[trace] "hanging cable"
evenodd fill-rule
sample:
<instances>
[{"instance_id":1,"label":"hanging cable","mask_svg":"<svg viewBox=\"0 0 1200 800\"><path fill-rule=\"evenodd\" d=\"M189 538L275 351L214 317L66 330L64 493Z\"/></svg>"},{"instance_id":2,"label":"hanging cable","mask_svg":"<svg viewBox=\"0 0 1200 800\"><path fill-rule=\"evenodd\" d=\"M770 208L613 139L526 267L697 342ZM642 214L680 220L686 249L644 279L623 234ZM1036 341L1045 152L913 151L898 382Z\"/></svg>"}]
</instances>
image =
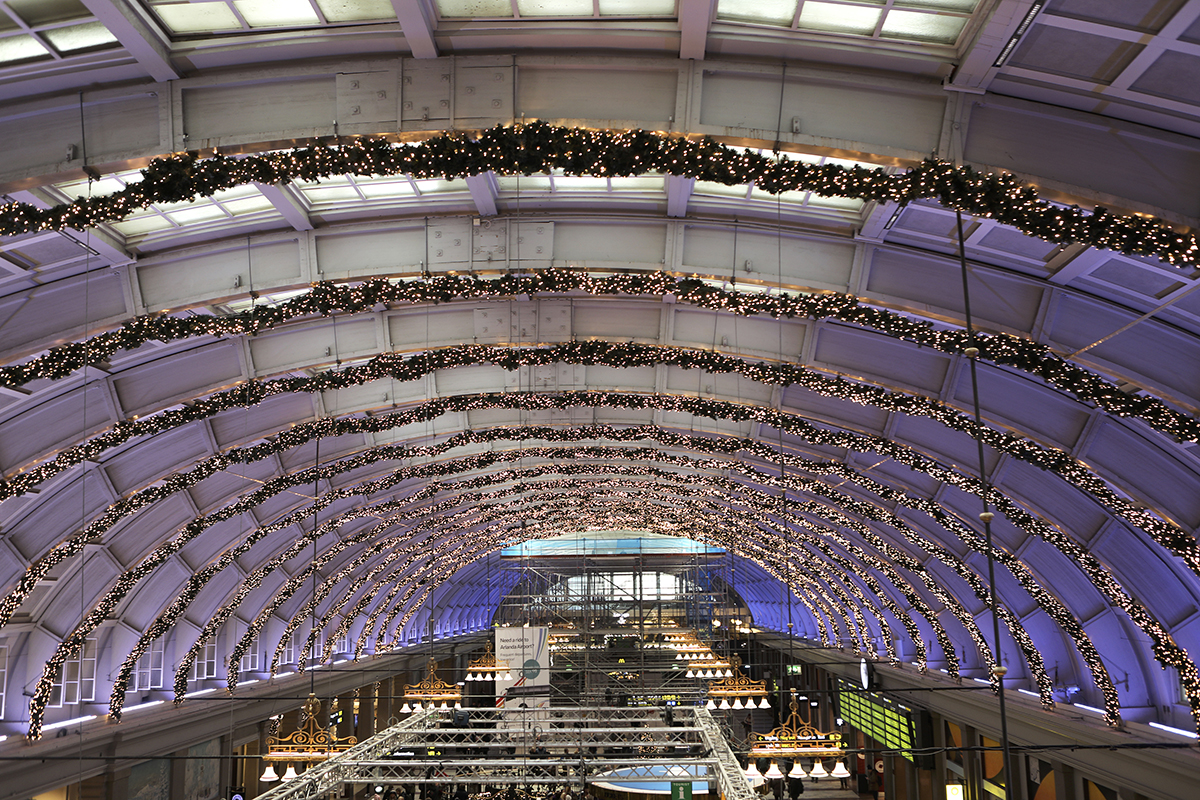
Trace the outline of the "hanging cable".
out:
<instances>
[{"instance_id":1,"label":"hanging cable","mask_svg":"<svg viewBox=\"0 0 1200 800\"><path fill-rule=\"evenodd\" d=\"M982 512L978 515L984 526L988 579L990 585L989 598L993 627L994 666L992 671L998 697L1001 731L1001 743L1004 765L1004 797L1009 798L1009 787L1013 778L1010 745L1008 735L1004 680L1007 670L1003 665L1000 632L993 538L991 525L994 515L990 508L990 480L986 470L985 453L982 437L977 433L975 437L977 450ZM965 242L962 212L956 209L956 219L959 259L963 290L966 345L963 354L967 356L972 392L972 409L977 432L982 430L977 368L978 351L970 303L969 274L965 252Z\"/></svg>"}]
</instances>

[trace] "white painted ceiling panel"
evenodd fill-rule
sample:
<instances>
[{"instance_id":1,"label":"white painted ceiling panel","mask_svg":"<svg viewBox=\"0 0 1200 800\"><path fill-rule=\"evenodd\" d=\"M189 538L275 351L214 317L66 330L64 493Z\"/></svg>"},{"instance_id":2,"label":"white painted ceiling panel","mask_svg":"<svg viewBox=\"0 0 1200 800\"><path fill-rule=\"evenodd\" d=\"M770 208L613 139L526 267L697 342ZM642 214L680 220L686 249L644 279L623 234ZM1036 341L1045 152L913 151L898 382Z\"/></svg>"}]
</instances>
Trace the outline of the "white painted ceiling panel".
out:
<instances>
[{"instance_id":1,"label":"white painted ceiling panel","mask_svg":"<svg viewBox=\"0 0 1200 800\"><path fill-rule=\"evenodd\" d=\"M112 380L122 409L130 415L146 413L183 398L231 384L241 378L243 372L236 346L226 341L205 346L127 371Z\"/></svg>"}]
</instances>

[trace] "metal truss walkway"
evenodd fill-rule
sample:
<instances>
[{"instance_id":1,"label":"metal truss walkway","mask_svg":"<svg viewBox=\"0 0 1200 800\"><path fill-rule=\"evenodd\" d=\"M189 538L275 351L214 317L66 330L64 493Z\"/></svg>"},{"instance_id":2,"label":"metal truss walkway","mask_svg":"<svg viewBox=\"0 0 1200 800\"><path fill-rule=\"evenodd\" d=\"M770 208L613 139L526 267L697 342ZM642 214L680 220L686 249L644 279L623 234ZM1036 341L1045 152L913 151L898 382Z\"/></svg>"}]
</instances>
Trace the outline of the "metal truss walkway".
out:
<instances>
[{"instance_id":1,"label":"metal truss walkway","mask_svg":"<svg viewBox=\"0 0 1200 800\"><path fill-rule=\"evenodd\" d=\"M527 786L536 793L538 787L571 785L579 790L618 771L621 783L662 782L677 777L712 784L726 800L752 800L753 796L736 759L709 712L701 707L674 708L669 723L658 708L575 707L532 709L470 709L468 718L448 712L429 711L413 716L259 796L263 800L320 797L342 786L419 784L433 779L441 783Z\"/></svg>"}]
</instances>

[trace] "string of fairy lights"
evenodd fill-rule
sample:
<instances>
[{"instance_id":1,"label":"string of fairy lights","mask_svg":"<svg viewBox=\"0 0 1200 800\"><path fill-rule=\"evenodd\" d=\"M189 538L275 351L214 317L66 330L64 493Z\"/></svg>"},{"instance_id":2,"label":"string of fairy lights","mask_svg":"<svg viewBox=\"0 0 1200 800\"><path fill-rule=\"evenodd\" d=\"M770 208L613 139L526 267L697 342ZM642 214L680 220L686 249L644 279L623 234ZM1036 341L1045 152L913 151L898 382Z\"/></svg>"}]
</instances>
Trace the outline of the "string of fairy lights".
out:
<instances>
[{"instance_id":1,"label":"string of fairy lights","mask_svg":"<svg viewBox=\"0 0 1200 800\"><path fill-rule=\"evenodd\" d=\"M297 586L303 582L305 576L301 575L302 576L296 576L291 582L293 587ZM249 630L243 639L243 643L245 642L257 634L257 630ZM236 663L240 655L239 651L235 651L231 656L230 664ZM114 702L119 698L123 698L123 693L114 692ZM377 507L366 513L374 513L378 514L381 510ZM936 624L936 617L930 616L931 620ZM953 654L953 649L948 647L948 653ZM266 614L272 613L270 607L266 610ZM303 617L306 615L302 613L297 616L299 617ZM361 511L356 511L355 514L359 514L364 513ZM344 543L339 543L338 547L344 546ZM200 637L201 641L204 637L203 632ZM251 578L251 582L254 582L253 575ZM729 488L731 489L733 488L732 483ZM330 553L328 557L332 557L332 553ZM280 600L278 594L276 600ZM414 512L415 517L417 513L421 512ZM364 630L365 635L368 631ZM475 479L478 481L483 479ZM393 504L385 504L388 505L395 505ZM244 596L245 592L242 593Z\"/></svg>"},{"instance_id":2,"label":"string of fairy lights","mask_svg":"<svg viewBox=\"0 0 1200 800\"><path fill-rule=\"evenodd\" d=\"M928 197L1052 242L1078 242L1182 265L1197 263L1197 240L1154 219L1051 205L1010 175L986 175L931 159L904 173L779 160L701 140L647 133L571 130L536 123L403 145L372 139L236 159L182 154L150 163L139 182L116 193L43 210L16 202L0 206L0 234L93 226L155 203L192 199L252 181L270 183L343 174L459 177L491 170L503 174L562 169L573 175L630 175L657 172L764 188L904 203ZM384 353L365 364L306 377L251 382L146 418L126 421L0 482L0 500L29 492L51 477L128 442L288 392L320 393L382 379L411 380L443 369L488 363L507 369L560 362L625 367L670 364L785 386L798 385L817 394L931 418L1058 476L1143 530L1200 574L1200 550L1189 533L1120 496L1071 454L984 426L943 403L786 364L754 363L711 351L602 342L572 342L527 348L463 345L405 357ZM839 320L955 355L969 345L962 330L946 330L836 294L745 293L662 272L596 277L568 269L488 279L454 274L416 280L317 285L290 301L223 316L148 315L0 370L0 385L15 389L36 380L58 379L148 342L254 334L305 317L366 311L383 303L443 303L461 299L577 292L658 296L730 313ZM980 482L882 438L822 429L778 411L696 397L651 397L614 391L444 397L416 408L365 419L324 419L300 425L265 443L221 453L112 504L83 529L36 561L0 605L0 624L7 623L39 579L128 516L236 464L269 458L314 438L384 430L458 411L504 408L552 410L581 405L685 412L720 419L761 422L816 443L882 454L968 492ZM548 535L597 517L581 516L580 494L564 490L521 513L533 532L446 533L469 524L444 500L445 516L411 528L421 539L389 553L364 575L354 571L397 543L380 541L330 577L289 622L270 669L275 673L286 637L344 580L355 576L325 613L326 620L385 571L396 584L372 610L355 650L359 654L375 629L380 642L396 621L393 642L433 591L461 566L525 535ZM339 462L274 479L225 507L190 522L119 578L55 650L33 692L29 736L37 739L54 679L63 663L129 592L204 530L248 512L283 490L389 459L431 457L491 433L473 430L440 447L383 446ZM997 334L974 337L982 358L1027 372L1113 415L1135 418L1181 441L1200 441L1200 422L1152 397L1133 395L1022 337ZM1004 496L991 498L1014 526L1054 544L1149 636L1156 659L1178 669L1194 714L1200 714L1200 672L1160 623L1081 544ZM166 633L204 586L257 543L342 498L373 493L364 486L334 491L250 534L189 577L182 591L138 640L118 671L109 704L117 719L134 666L150 641ZM1084 628L1018 557L996 547L992 554L1074 642L1103 696L1109 722L1119 721L1119 696ZM855 582L830 581L806 586L816 594L809 608L827 644L847 631L867 650L865 608L881 630L888 623ZM948 663L955 658L949 636L916 590L888 563L829 529L785 512L786 523L811 530L807 543L848 573L855 564L831 549L832 540L880 572L933 627ZM792 478L778 486L823 497L857 516L888 526L954 569L982 600L987 588L969 567L887 511L836 492L818 480ZM849 530L917 577L963 624L985 661L991 651L970 614L924 567L861 522L817 504L807 512ZM981 547L980 533L936 504L873 481L845 465L790 458L796 468L853 481L882 499L924 512L971 550ZM718 455L769 451L763 443L596 428L587 431L532 428L520 436L539 439L643 438ZM499 462L495 453L399 470L369 485L390 488L413 476L444 478ZM1000 610L1046 702L1052 685L1031 639L1007 606ZM742 496L737 531L766 527L780 536L798 535ZM630 495L602 519L619 520L649 515L680 528L665 509ZM728 469L728 463L667 456L658 450L622 450L620 459L644 458L702 469ZM744 552L782 581L784 560L806 563L798 549L784 555L743 544ZM613 458L614 449L591 446L559 451L539 447L522 451L531 458ZM868 572L860 577L916 643L920 631ZM525 502L493 503L477 520L497 527ZM321 658L369 605L363 596L327 639ZM337 552L367 541L396 523L393 519L339 542ZM237 592L238 603L270 573L259 567ZM311 630L301 652L313 652L323 623ZM176 672L177 700L186 693L186 668ZM341 515L320 529L331 532L349 519ZM228 603L218 613L225 622L237 604ZM412 512L412 497L394 507ZM203 631L220 629L215 615ZM779 480L755 474L759 485Z\"/></svg>"},{"instance_id":3,"label":"string of fairy lights","mask_svg":"<svg viewBox=\"0 0 1200 800\"><path fill-rule=\"evenodd\" d=\"M751 184L771 194L803 190L826 196L904 203L927 198L974 215L995 219L1028 235L1054 242L1077 242L1133 255L1153 256L1180 267L1196 263L1200 246L1194 234L1175 230L1165 222L1145 216L1118 214L1099 206L1093 212L1048 202L1010 173L985 173L933 157L906 171L890 175L885 169L809 163L726 146L708 137L698 139L641 130L624 131L592 130L531 123L499 126L474 134L459 132L438 135L419 143L396 144L382 138L366 137L263 154L234 157L187 152L156 159L141 171L142 179L108 195L83 198L44 210L26 202L0 205L0 235L89 227L118 220L152 204L189 201L252 182L270 184L343 175L378 176L409 174L415 178L459 178L491 172L503 175L542 173L558 169L569 175L619 177L658 173L732 185Z\"/></svg>"},{"instance_id":4,"label":"string of fairy lights","mask_svg":"<svg viewBox=\"0 0 1200 800\"><path fill-rule=\"evenodd\" d=\"M970 619L970 616L967 616L967 619ZM299 615L302 616L304 616L304 614Z\"/></svg>"},{"instance_id":5,"label":"string of fairy lights","mask_svg":"<svg viewBox=\"0 0 1200 800\"><path fill-rule=\"evenodd\" d=\"M20 364L0 367L0 387L17 389L34 380L61 380L87 364L101 365L115 354L153 341L168 342L200 337L222 337L257 334L301 317L330 317L336 313L361 313L382 305L440 303L463 300L585 292L597 296L614 295L672 297L674 301L738 315L839 320L949 354L960 354L970 345L980 350L977 358L1025 372L1107 413L1141 420L1154 429L1180 441L1200 441L1200 421L1148 395L1132 394L1093 372L1059 357L1047 345L1007 333L976 333L972 344L961 329L939 329L929 322L864 304L852 295L834 293L746 292L714 285L694 276L677 276L666 272L628 273L596 278L583 271L552 268L529 274L506 274L495 278L450 274L400 281L373 279L354 284L317 283L304 293L275 305L257 304L246 310L225 315L145 315L129 320L116 329L55 347ZM199 418L222 403L221 393L190 407L157 413L141 427L133 420L118 421L92 446L102 448L159 427ZM292 391L286 382L251 381L237 388L246 403L257 403L277 392ZM332 390L352 385L360 371L330 370L313 377L310 391ZM0 500L30 484L8 475L15 490L0 482ZM424 356L433 364L450 351L442 350ZM399 367L382 355L375 368ZM77 453L66 461L68 466L93 454Z\"/></svg>"},{"instance_id":6,"label":"string of fairy lights","mask_svg":"<svg viewBox=\"0 0 1200 800\"><path fill-rule=\"evenodd\" d=\"M1094 494L1111 510L1147 531L1159 542L1186 559L1194 570L1200 570L1196 542L1185 532L1113 492L1106 483L1064 452L1042 446L1014 434L978 426L969 417L939 402L819 374L795 365L752 364L730 356L684 348L667 348L642 345L583 342L535 348L514 348L468 345L437 352L435 357L416 356L404 359L381 356L360 367L348 368L342 386L355 385L386 375L399 380L414 380L437 369L480 363L495 363L507 369L558 361L628 367L660 362L716 372L735 371L750 379L782 385L801 385L815 393L900 412L930 417L960 432L982 436L989 446L1045 469L1052 470L1075 485ZM117 434L116 427L84 444L64 450L57 458L9 481L4 488L12 493L21 493L79 460L98 457L100 453L136 435L149 435L284 391L317 391L312 386L319 378L293 378L245 384L261 391L244 390L240 387L222 392L179 413L169 412L128 424ZM225 455L216 457L214 468L223 470ZM300 441L292 436L280 436L286 446ZM26 578L35 581L43 575L37 569ZM0 603L0 621L8 617Z\"/></svg>"},{"instance_id":7,"label":"string of fairy lights","mask_svg":"<svg viewBox=\"0 0 1200 800\"><path fill-rule=\"evenodd\" d=\"M273 441L246 448L235 448L207 459L189 471L174 474L162 484L136 493L111 505L97 520L71 539L56 546L47 555L30 566L12 594L0 600L0 622L6 621L35 584L56 564L79 551L85 541L99 537L121 518L232 465L265 459L315 437L388 430L415 421L433 419L445 413L476 408L564 408L592 403L628 408L666 407L713 418L753 419L809 438L813 442L881 452L912 468L936 474L940 479L965 488L975 488L970 477L947 469L897 443L877 437L825 430L788 414L708 399L682 396L671 397L599 392L573 392L548 395L491 394L442 398L405 411L365 418L327 419L300 425L279 434ZM1200 556L1194 539L1187 539L1185 533L1120 497L1099 478L1077 463L1055 468L1030 456L1032 444L1017 451L1039 467L1053 471L1078 488L1093 495L1101 504L1147 531L1154 539L1184 559L1195 570L1200 569ZM246 502L223 511L221 520L252 507L252 495ZM1001 438L996 449L1003 451L1009 439ZM192 525L201 528L211 524L198 521ZM402 454L397 450L382 450L386 453ZM1147 517L1158 524L1146 524Z\"/></svg>"},{"instance_id":8,"label":"string of fairy lights","mask_svg":"<svg viewBox=\"0 0 1200 800\"><path fill-rule=\"evenodd\" d=\"M1161 643L1163 639L1168 644L1170 643L1170 639L1165 637L1161 638L1153 636L1153 631L1152 633L1152 638L1157 638ZM1179 659L1175 657L1172 657L1171 660L1173 662ZM1175 648L1170 648L1173 649Z\"/></svg>"}]
</instances>

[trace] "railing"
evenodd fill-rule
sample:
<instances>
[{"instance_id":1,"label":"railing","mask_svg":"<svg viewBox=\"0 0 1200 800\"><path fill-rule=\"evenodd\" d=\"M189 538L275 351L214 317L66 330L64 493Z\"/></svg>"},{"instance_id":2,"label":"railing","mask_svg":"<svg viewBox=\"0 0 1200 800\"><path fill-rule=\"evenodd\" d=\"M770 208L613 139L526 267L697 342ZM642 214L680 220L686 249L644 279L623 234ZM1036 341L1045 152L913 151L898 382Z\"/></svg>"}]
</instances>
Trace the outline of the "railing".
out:
<instances>
[{"instance_id":1,"label":"railing","mask_svg":"<svg viewBox=\"0 0 1200 800\"><path fill-rule=\"evenodd\" d=\"M437 718L438 711L428 711L415 714L395 725L391 726L336 756L318 763L290 781L284 782L258 796L262 800L282 800L301 797L310 798L323 794L343 782L343 772L340 767L343 763L377 759L395 749L397 739Z\"/></svg>"},{"instance_id":2,"label":"railing","mask_svg":"<svg viewBox=\"0 0 1200 800\"><path fill-rule=\"evenodd\" d=\"M514 710L470 709L470 727L442 727L449 713L428 710L391 727L260 796L265 800L319 797L340 784L396 785L421 783L433 778L445 783L544 785L570 783L581 786L607 778L624 783L682 780L715 783L725 800L755 800L741 769L712 716L702 707L674 709L674 724L667 726L659 708L562 707Z\"/></svg>"}]
</instances>

